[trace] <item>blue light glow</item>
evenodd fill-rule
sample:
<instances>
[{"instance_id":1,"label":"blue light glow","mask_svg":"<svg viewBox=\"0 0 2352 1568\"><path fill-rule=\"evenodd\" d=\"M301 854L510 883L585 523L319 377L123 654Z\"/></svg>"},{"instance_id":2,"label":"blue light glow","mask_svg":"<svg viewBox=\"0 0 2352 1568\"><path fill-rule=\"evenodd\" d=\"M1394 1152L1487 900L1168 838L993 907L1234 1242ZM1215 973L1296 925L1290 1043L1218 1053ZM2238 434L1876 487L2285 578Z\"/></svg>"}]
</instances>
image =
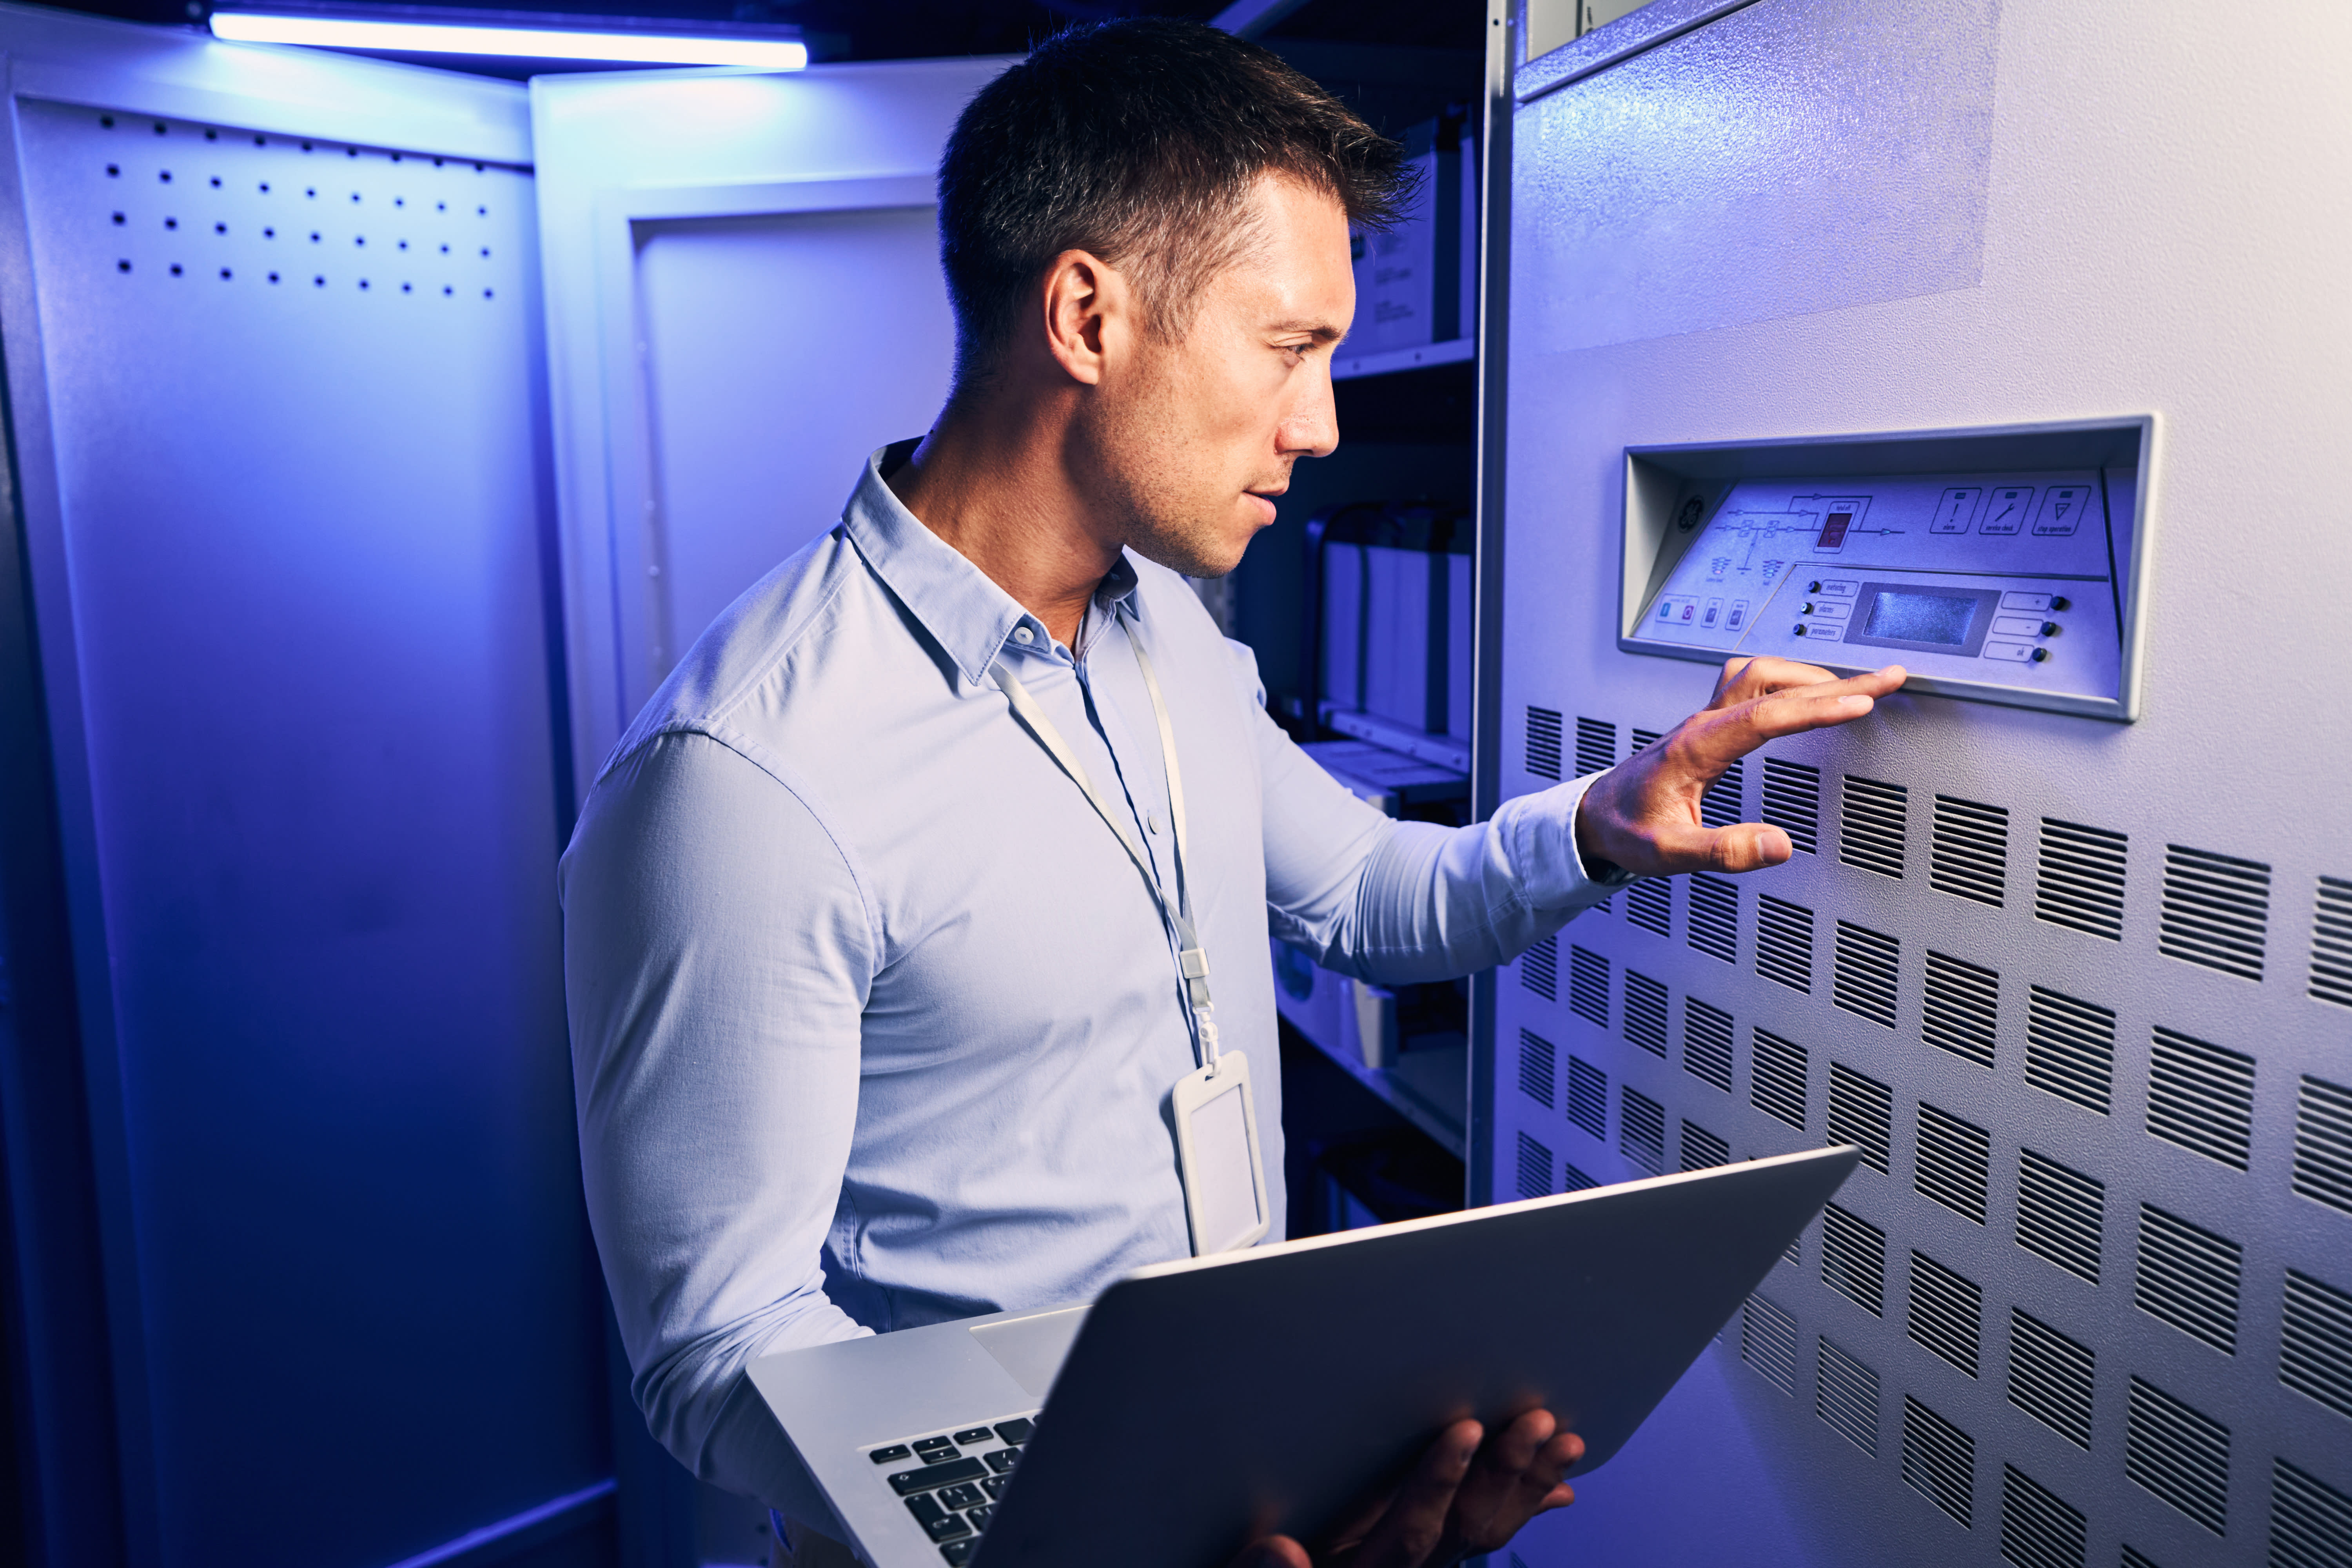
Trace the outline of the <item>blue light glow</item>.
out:
<instances>
[{"instance_id":1,"label":"blue light glow","mask_svg":"<svg viewBox=\"0 0 2352 1568\"><path fill-rule=\"evenodd\" d=\"M797 40L770 37L650 33L460 25L226 10L214 12L209 21L213 35L226 40L400 53L439 53L503 58L593 60L629 63L742 66L783 70L801 70L808 66L807 46Z\"/></svg>"}]
</instances>

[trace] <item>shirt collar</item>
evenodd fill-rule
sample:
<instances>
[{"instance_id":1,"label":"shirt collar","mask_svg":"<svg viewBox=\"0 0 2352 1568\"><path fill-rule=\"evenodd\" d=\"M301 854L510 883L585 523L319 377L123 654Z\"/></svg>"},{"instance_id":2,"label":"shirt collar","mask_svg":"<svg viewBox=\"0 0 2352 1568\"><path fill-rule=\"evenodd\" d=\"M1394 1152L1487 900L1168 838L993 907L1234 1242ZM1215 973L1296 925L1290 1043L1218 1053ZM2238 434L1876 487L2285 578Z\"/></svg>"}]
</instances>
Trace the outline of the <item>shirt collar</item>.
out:
<instances>
[{"instance_id":1,"label":"shirt collar","mask_svg":"<svg viewBox=\"0 0 2352 1568\"><path fill-rule=\"evenodd\" d=\"M928 528L902 504L882 477L909 458L920 437L880 447L870 456L843 514L846 531L866 563L973 683L980 683L1019 628L1027 628L1033 640L1025 647L1013 641L1015 649L1050 657L1051 638L1045 627L973 563ZM1122 606L1140 619L1142 604L1136 567L1123 552L1093 596L1096 615L1108 616Z\"/></svg>"}]
</instances>

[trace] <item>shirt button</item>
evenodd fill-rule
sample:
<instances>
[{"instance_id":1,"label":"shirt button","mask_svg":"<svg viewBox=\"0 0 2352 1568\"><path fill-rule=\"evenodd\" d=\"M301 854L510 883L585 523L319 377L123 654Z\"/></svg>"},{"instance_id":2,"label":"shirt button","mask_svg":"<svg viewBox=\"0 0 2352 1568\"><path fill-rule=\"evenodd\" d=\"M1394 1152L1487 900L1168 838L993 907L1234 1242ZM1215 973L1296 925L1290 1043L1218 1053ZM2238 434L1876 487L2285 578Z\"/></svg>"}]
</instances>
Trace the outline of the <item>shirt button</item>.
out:
<instances>
[{"instance_id":1,"label":"shirt button","mask_svg":"<svg viewBox=\"0 0 2352 1568\"><path fill-rule=\"evenodd\" d=\"M1015 628L1013 635L1015 640L1024 645L1034 642L1034 635L1028 627L1024 626Z\"/></svg>"}]
</instances>

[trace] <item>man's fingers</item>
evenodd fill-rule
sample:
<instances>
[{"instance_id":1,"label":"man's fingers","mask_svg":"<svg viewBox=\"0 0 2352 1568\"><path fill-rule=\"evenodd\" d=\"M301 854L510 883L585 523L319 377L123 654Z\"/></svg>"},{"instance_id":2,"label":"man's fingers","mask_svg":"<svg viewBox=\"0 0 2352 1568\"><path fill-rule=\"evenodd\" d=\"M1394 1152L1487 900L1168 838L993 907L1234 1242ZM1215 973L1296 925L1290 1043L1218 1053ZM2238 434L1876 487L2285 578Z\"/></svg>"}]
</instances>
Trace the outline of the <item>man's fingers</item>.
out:
<instances>
[{"instance_id":1,"label":"man's fingers","mask_svg":"<svg viewBox=\"0 0 2352 1568\"><path fill-rule=\"evenodd\" d=\"M1735 658L1727 661L1708 708L1713 709L1729 706L1790 687L1821 684L1835 679L1832 672L1820 667L1771 656Z\"/></svg>"},{"instance_id":2,"label":"man's fingers","mask_svg":"<svg viewBox=\"0 0 2352 1568\"><path fill-rule=\"evenodd\" d=\"M1703 780L1710 780L1767 741L1847 722L1871 713L1877 699L1900 689L1908 673L1898 666L1852 677L1794 687L1709 711L1678 731L1670 742L1670 754Z\"/></svg>"},{"instance_id":3,"label":"man's fingers","mask_svg":"<svg viewBox=\"0 0 2352 1568\"><path fill-rule=\"evenodd\" d=\"M1484 1430L1476 1421L1464 1420L1446 1429L1430 1447L1352 1559L1351 1568L1421 1568L1443 1539L1456 1495L1479 1447Z\"/></svg>"},{"instance_id":4,"label":"man's fingers","mask_svg":"<svg viewBox=\"0 0 2352 1568\"><path fill-rule=\"evenodd\" d=\"M1229 1568L1313 1568L1312 1560L1303 1546L1294 1539L1285 1536L1274 1536L1252 1542L1233 1562Z\"/></svg>"},{"instance_id":5,"label":"man's fingers","mask_svg":"<svg viewBox=\"0 0 2352 1568\"><path fill-rule=\"evenodd\" d=\"M1536 1514L1573 1500L1573 1491L1560 1481L1562 1472L1584 1455L1584 1444L1575 1434L1554 1432L1554 1420L1545 1412L1535 1412L1517 1422L1508 1435L1514 1441L1489 1445L1459 1493L1454 1514L1455 1546L1473 1554L1500 1550Z\"/></svg>"}]
</instances>

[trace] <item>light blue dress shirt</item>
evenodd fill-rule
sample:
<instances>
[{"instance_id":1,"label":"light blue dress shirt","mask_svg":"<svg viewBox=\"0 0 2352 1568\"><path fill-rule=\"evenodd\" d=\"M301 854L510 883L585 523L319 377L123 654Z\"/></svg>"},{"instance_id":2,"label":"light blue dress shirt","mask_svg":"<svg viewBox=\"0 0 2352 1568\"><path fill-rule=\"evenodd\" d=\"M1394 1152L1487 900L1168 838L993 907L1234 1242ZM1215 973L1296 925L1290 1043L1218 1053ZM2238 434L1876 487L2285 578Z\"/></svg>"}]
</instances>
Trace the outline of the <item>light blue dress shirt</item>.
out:
<instances>
[{"instance_id":1,"label":"light blue dress shirt","mask_svg":"<svg viewBox=\"0 0 2352 1568\"><path fill-rule=\"evenodd\" d=\"M568 993L586 1200L642 1406L656 1436L697 1475L814 1521L829 1518L743 1372L756 1356L868 1332L1091 1297L1127 1270L1191 1252L1167 1104L1171 1085L1196 1064L1170 933L1136 866L1069 778L1015 718L988 669L1004 657L1174 887L1169 793L1151 707L1116 609L1123 600L1152 660L1174 726L1188 813L1187 866L1224 1048L1251 1058L1278 1237L1283 1209L1280 1080L1268 932L1339 973L1392 984L1450 977L1503 962L1608 892L1579 863L1572 822L1586 780L1509 803L1491 821L1461 830L1388 820L1318 770L1268 718L1249 651L1224 639L1181 576L1128 557L1098 590L1082 658L1055 644L1045 626L902 507L880 477L912 444L875 454L835 528L754 585L702 637L624 737L590 795L562 869Z\"/></svg>"}]
</instances>

